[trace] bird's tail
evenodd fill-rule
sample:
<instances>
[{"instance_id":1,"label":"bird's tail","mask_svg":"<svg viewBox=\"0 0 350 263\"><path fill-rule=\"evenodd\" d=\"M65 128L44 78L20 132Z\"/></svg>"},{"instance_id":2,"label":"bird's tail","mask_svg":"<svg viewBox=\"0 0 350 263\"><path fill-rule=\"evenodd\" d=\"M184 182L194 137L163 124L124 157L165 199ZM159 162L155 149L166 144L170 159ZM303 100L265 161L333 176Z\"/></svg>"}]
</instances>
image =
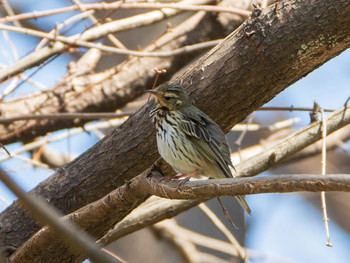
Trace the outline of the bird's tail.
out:
<instances>
[{"instance_id":1,"label":"bird's tail","mask_svg":"<svg viewBox=\"0 0 350 263\"><path fill-rule=\"evenodd\" d=\"M248 214L249 215L251 215L251 210L249 206L246 201L244 196L236 196L236 198L238 202L241 206Z\"/></svg>"}]
</instances>

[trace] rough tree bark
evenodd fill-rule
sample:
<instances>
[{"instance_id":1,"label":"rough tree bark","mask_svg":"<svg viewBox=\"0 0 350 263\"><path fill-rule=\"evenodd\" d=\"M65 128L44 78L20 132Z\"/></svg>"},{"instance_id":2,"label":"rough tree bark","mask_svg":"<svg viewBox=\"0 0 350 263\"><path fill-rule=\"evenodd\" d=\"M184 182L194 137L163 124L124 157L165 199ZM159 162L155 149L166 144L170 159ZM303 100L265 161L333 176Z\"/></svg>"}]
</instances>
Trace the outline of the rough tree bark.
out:
<instances>
[{"instance_id":1,"label":"rough tree bark","mask_svg":"<svg viewBox=\"0 0 350 263\"><path fill-rule=\"evenodd\" d=\"M310 2L292 0L279 2L262 11L256 9L250 18L221 44L213 49L195 63L176 81L182 83L189 91L196 105L207 113L227 131L231 127L271 99L285 88L349 47L350 41L350 1L326 1L318 0ZM155 141L154 129L147 114L155 102L150 102L142 108L123 125L108 135L94 146L35 188L33 192L41 196L64 213L69 213L101 197L143 171L158 158ZM0 231L0 238L3 248L17 248L37 230L38 226L20 210L16 202L1 214L2 227Z\"/></svg>"}]
</instances>

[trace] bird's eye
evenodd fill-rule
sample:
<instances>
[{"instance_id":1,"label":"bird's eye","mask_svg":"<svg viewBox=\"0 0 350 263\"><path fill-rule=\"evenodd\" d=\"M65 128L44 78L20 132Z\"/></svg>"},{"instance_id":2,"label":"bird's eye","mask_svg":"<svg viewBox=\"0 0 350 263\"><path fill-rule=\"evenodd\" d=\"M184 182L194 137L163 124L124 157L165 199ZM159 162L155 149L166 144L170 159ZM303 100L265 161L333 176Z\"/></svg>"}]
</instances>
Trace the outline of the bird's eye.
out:
<instances>
[{"instance_id":1,"label":"bird's eye","mask_svg":"<svg viewBox=\"0 0 350 263\"><path fill-rule=\"evenodd\" d=\"M164 96L164 99L168 101L172 98L168 96Z\"/></svg>"}]
</instances>

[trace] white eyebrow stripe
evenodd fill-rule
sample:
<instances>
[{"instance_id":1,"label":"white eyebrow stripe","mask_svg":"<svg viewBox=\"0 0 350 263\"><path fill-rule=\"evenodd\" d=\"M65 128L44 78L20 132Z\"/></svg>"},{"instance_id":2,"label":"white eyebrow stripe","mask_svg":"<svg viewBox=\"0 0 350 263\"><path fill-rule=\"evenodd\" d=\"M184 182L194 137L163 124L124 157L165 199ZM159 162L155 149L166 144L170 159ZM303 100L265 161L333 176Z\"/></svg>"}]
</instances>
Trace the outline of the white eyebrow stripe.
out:
<instances>
[{"instance_id":1,"label":"white eyebrow stripe","mask_svg":"<svg viewBox=\"0 0 350 263\"><path fill-rule=\"evenodd\" d=\"M174 98L178 98L180 97L176 94L171 92L166 92L164 95L164 97Z\"/></svg>"}]
</instances>

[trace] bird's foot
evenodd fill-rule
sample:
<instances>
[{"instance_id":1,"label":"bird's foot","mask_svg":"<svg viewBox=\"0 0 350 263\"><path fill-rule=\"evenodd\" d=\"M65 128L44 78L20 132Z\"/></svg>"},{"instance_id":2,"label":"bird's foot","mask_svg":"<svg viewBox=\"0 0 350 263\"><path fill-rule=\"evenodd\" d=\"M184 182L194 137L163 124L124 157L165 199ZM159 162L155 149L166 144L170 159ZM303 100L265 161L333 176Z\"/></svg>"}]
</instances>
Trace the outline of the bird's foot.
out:
<instances>
[{"instance_id":1,"label":"bird's foot","mask_svg":"<svg viewBox=\"0 0 350 263\"><path fill-rule=\"evenodd\" d=\"M181 179L177 185L176 190L177 191L179 191L180 187L182 187L186 182L190 180L192 176L188 176L184 175L186 176L182 181Z\"/></svg>"},{"instance_id":2,"label":"bird's foot","mask_svg":"<svg viewBox=\"0 0 350 263\"><path fill-rule=\"evenodd\" d=\"M180 188L182 186L194 176L201 170L197 169L196 170L192 172L192 173L188 175L184 174L176 176L173 178L179 179L185 177L184 179L179 182L176 188L176 190L177 192Z\"/></svg>"}]
</instances>

